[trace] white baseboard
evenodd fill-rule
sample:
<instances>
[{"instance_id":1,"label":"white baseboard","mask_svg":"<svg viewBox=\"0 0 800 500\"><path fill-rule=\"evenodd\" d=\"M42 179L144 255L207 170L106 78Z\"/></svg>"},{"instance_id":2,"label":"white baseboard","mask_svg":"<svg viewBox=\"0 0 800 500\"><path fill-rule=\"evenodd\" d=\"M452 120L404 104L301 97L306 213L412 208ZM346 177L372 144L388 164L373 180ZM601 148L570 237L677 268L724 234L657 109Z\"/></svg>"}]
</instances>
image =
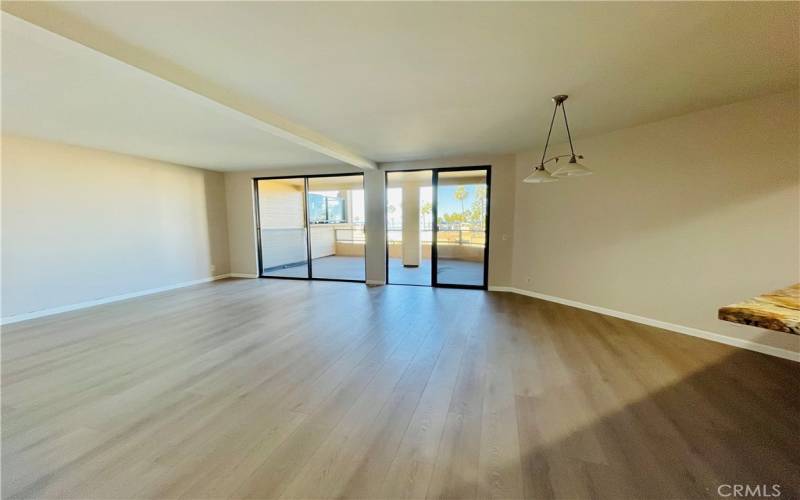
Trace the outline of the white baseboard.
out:
<instances>
[{"instance_id":1,"label":"white baseboard","mask_svg":"<svg viewBox=\"0 0 800 500\"><path fill-rule=\"evenodd\" d=\"M800 353L776 347L764 345L759 343L711 332L695 328L662 321L606 308L583 303L572 300L513 287L495 286L489 286L490 291L506 292L515 293L535 298L583 309L602 314L675 332L705 339L778 357L793 361L800 362Z\"/></svg>"},{"instance_id":2,"label":"white baseboard","mask_svg":"<svg viewBox=\"0 0 800 500\"><path fill-rule=\"evenodd\" d=\"M229 273L216 276L149 289L84 302L26 313L4 317L0 318L0 325L4 325L57 314L96 306L171 290L214 281L230 277Z\"/></svg>"},{"instance_id":3,"label":"white baseboard","mask_svg":"<svg viewBox=\"0 0 800 500\"><path fill-rule=\"evenodd\" d=\"M256 274L240 273L231 273L230 272L229 277L234 278L257 278L260 276Z\"/></svg>"}]
</instances>

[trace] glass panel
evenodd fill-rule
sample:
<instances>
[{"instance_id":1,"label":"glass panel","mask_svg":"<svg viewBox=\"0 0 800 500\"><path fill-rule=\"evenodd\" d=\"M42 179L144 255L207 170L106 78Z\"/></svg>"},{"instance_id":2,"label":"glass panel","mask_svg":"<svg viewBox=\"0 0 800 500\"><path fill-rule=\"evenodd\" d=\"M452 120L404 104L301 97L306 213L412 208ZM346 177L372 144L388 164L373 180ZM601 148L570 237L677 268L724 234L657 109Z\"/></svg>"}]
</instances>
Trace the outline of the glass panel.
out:
<instances>
[{"instance_id":1,"label":"glass panel","mask_svg":"<svg viewBox=\"0 0 800 500\"><path fill-rule=\"evenodd\" d=\"M392 284L431 285L432 202L432 170L412 172L387 172L387 241L388 263L388 283Z\"/></svg>"},{"instance_id":2,"label":"glass panel","mask_svg":"<svg viewBox=\"0 0 800 500\"><path fill-rule=\"evenodd\" d=\"M346 217L345 204L346 202L347 192L345 192L343 197L329 197L326 199L327 203L327 222L337 224L346 223Z\"/></svg>"},{"instance_id":3,"label":"glass panel","mask_svg":"<svg viewBox=\"0 0 800 500\"><path fill-rule=\"evenodd\" d=\"M304 178L299 178L286 179L258 180L257 184L261 242L262 276L308 278L307 245L307 232L304 208Z\"/></svg>"},{"instance_id":4,"label":"glass panel","mask_svg":"<svg viewBox=\"0 0 800 500\"><path fill-rule=\"evenodd\" d=\"M437 204L437 284L452 285L483 286L486 237L487 191L487 170L443 171L438 173Z\"/></svg>"},{"instance_id":5,"label":"glass panel","mask_svg":"<svg viewBox=\"0 0 800 500\"><path fill-rule=\"evenodd\" d=\"M365 221L363 179L362 174L330 177L317 177L308 179L308 202L310 218L310 236L312 263L312 278L318 278L365 281L365 240L364 225Z\"/></svg>"},{"instance_id":6,"label":"glass panel","mask_svg":"<svg viewBox=\"0 0 800 500\"><path fill-rule=\"evenodd\" d=\"M309 193L308 198L309 221L312 223L324 223L327 219L327 208L326 197L320 194L313 193Z\"/></svg>"}]
</instances>

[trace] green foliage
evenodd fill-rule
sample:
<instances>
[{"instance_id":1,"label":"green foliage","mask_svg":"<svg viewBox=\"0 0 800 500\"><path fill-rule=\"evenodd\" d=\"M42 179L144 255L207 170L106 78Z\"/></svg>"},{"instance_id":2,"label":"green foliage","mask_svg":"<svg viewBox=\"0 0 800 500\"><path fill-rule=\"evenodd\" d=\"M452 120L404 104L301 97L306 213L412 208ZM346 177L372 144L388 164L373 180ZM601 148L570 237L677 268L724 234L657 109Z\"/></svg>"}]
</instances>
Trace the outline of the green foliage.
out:
<instances>
[{"instance_id":1,"label":"green foliage","mask_svg":"<svg viewBox=\"0 0 800 500\"><path fill-rule=\"evenodd\" d=\"M463 206L463 202L469 195L468 191L466 190L465 186L461 185L455 190L454 195L455 199L462 202L462 206Z\"/></svg>"},{"instance_id":2,"label":"green foliage","mask_svg":"<svg viewBox=\"0 0 800 500\"><path fill-rule=\"evenodd\" d=\"M458 225L467 224L474 230L482 230L485 226L485 219L487 203L486 196L487 194L486 185L481 186L476 186L475 193L468 209L465 205L465 201L470 197L470 193L465 186L458 186L453 193L454 198L461 203L461 209L460 213L449 213L438 216L438 224ZM427 203L428 208L430 209L430 203ZM425 209L423 206L423 213Z\"/></svg>"},{"instance_id":3,"label":"green foliage","mask_svg":"<svg viewBox=\"0 0 800 500\"><path fill-rule=\"evenodd\" d=\"M466 216L462 213L448 213L438 217L438 222L441 224L458 224L466 222Z\"/></svg>"},{"instance_id":4,"label":"green foliage","mask_svg":"<svg viewBox=\"0 0 800 500\"><path fill-rule=\"evenodd\" d=\"M486 185L476 187L475 199L473 201L467 218L470 223L474 225L482 228L485 222L486 204Z\"/></svg>"}]
</instances>

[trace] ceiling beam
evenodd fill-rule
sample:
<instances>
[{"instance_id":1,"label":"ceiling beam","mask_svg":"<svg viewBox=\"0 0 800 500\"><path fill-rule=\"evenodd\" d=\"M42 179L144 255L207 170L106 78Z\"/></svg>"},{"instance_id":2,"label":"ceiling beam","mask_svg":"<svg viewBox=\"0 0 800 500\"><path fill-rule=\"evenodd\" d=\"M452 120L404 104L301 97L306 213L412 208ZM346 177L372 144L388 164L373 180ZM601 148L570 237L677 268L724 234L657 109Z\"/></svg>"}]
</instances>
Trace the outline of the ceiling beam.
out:
<instances>
[{"instance_id":1,"label":"ceiling beam","mask_svg":"<svg viewBox=\"0 0 800 500\"><path fill-rule=\"evenodd\" d=\"M44 2L1 2L3 30L10 26L25 29L26 24L32 36L51 44L56 43L71 50L94 51L98 56L111 58L121 63L135 68L178 88L202 104L213 107L219 111L261 130L290 142L362 169L372 170L377 168L375 162L353 151L322 134L296 123L268 109L258 102L224 88L166 59L125 42L113 34L101 30Z\"/></svg>"}]
</instances>

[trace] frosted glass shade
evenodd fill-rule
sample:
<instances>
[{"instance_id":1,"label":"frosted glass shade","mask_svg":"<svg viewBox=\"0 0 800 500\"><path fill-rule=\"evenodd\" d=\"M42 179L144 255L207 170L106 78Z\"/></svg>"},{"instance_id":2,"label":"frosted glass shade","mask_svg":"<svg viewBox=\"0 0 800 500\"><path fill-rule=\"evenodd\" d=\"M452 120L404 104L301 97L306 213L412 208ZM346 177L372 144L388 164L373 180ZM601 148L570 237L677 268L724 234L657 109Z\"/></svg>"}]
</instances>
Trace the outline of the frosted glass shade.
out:
<instances>
[{"instance_id":1,"label":"frosted glass shade","mask_svg":"<svg viewBox=\"0 0 800 500\"><path fill-rule=\"evenodd\" d=\"M564 162L556 168L552 175L555 177L569 177L591 175L592 171L583 165L577 162L576 156L572 156L568 162Z\"/></svg>"},{"instance_id":2,"label":"frosted glass shade","mask_svg":"<svg viewBox=\"0 0 800 500\"><path fill-rule=\"evenodd\" d=\"M523 182L528 183L539 183L554 182L558 180L558 179L554 177L542 167L537 167L532 173L523 180Z\"/></svg>"}]
</instances>

